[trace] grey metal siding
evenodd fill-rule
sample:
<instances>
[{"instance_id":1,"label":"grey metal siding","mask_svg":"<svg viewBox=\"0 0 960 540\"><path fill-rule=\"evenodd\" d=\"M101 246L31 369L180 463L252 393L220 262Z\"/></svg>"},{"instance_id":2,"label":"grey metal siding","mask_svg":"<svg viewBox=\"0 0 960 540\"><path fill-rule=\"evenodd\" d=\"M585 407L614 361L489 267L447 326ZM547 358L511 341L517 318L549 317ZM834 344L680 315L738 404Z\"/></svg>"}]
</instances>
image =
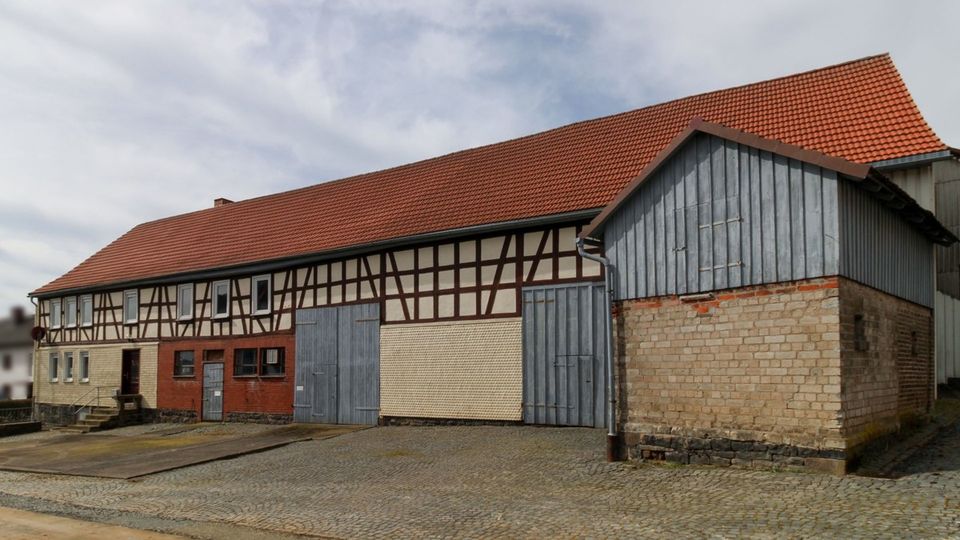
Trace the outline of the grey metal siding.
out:
<instances>
[{"instance_id":1,"label":"grey metal siding","mask_svg":"<svg viewBox=\"0 0 960 540\"><path fill-rule=\"evenodd\" d=\"M840 183L839 191L841 239L841 251L840 274L869 286L924 306L933 307L934 301L933 244L920 232L892 210L851 182L845 181Z\"/></svg>"},{"instance_id":2,"label":"grey metal siding","mask_svg":"<svg viewBox=\"0 0 960 540\"><path fill-rule=\"evenodd\" d=\"M960 236L960 161L949 159L932 164L933 173L935 182L936 202L936 215L940 222L954 234ZM960 244L955 244L949 247L937 246L936 248L937 290L960 299Z\"/></svg>"},{"instance_id":3,"label":"grey metal siding","mask_svg":"<svg viewBox=\"0 0 960 540\"><path fill-rule=\"evenodd\" d=\"M639 298L672 294L686 294L765 283L795 280L838 274L839 268L837 173L702 133L692 139L643 184L607 222L604 229L605 251L614 266L615 299Z\"/></svg>"}]
</instances>

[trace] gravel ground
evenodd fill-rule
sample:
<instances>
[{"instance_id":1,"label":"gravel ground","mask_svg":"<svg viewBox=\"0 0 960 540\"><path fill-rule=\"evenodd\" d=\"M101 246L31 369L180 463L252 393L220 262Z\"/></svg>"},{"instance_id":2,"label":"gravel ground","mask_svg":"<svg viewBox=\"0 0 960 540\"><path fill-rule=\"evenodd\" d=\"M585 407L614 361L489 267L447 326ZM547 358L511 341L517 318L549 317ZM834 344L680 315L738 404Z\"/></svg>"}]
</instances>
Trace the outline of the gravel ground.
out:
<instances>
[{"instance_id":1,"label":"gravel ground","mask_svg":"<svg viewBox=\"0 0 960 540\"><path fill-rule=\"evenodd\" d=\"M135 527L213 538L272 532L353 538L454 537L551 538L555 537L762 538L960 538L960 469L955 450L960 441L943 440L943 452L932 451L915 462L917 470L898 480L700 467L641 466L603 462L604 432L592 429L515 427L383 427L174 471L130 481L0 472L0 504L31 510L63 513Z\"/></svg>"}]
</instances>

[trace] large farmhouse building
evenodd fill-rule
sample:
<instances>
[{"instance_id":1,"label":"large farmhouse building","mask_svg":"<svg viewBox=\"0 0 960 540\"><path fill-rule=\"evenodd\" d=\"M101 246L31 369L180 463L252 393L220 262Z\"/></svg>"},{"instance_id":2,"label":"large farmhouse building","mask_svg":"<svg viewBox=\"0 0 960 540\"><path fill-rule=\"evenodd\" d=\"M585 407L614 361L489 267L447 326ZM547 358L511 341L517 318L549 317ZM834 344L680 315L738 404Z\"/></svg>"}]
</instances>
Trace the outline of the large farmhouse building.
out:
<instances>
[{"instance_id":1,"label":"large farmhouse building","mask_svg":"<svg viewBox=\"0 0 960 540\"><path fill-rule=\"evenodd\" d=\"M956 259L956 222L940 223L933 213L959 177L956 156L926 125L889 57L882 55L787 77L695 96L395 168L245 201L218 199L212 208L141 224L61 277L33 292L44 333L36 351L35 398L38 413L49 422L69 423L94 395L139 395L145 412L158 419L372 424L398 422L510 422L607 427L613 453L691 461L843 467L869 442L930 411L939 377L957 377L949 354L935 366L934 306L952 306L960 292L956 267L938 266L937 259Z\"/></svg>"}]
</instances>

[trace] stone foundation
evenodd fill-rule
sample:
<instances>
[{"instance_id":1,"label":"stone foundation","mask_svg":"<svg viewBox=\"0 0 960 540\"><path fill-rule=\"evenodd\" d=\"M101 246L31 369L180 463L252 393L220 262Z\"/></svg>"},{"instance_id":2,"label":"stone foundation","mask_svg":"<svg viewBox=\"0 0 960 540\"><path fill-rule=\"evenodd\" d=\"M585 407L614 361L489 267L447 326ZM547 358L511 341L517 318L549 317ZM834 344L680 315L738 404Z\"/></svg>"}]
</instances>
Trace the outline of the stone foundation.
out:
<instances>
[{"instance_id":1,"label":"stone foundation","mask_svg":"<svg viewBox=\"0 0 960 540\"><path fill-rule=\"evenodd\" d=\"M66 426L76 423L76 417L74 414L75 406L67 405L44 403L35 403L34 407L36 419L42 422L43 425L60 426Z\"/></svg>"},{"instance_id":2,"label":"stone foundation","mask_svg":"<svg viewBox=\"0 0 960 540\"><path fill-rule=\"evenodd\" d=\"M158 409L158 421L166 423L192 423L198 421L198 416L195 410L165 409Z\"/></svg>"},{"instance_id":3,"label":"stone foundation","mask_svg":"<svg viewBox=\"0 0 960 540\"><path fill-rule=\"evenodd\" d=\"M293 414L271 413L237 412L229 412L224 415L225 422L248 423L275 424L288 424L293 422Z\"/></svg>"},{"instance_id":4,"label":"stone foundation","mask_svg":"<svg viewBox=\"0 0 960 540\"><path fill-rule=\"evenodd\" d=\"M383 426L508 426L523 425L523 421L501 420L459 419L411 417L387 416L379 418L378 425Z\"/></svg>"}]
</instances>

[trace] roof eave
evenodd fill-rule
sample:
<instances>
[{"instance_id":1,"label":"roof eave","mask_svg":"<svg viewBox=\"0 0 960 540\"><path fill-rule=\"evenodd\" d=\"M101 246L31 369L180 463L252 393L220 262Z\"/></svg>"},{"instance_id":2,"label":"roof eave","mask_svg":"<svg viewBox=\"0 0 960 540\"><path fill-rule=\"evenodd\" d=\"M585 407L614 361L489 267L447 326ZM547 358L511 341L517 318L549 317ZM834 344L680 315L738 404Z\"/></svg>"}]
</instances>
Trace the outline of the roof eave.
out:
<instances>
[{"instance_id":1,"label":"roof eave","mask_svg":"<svg viewBox=\"0 0 960 540\"><path fill-rule=\"evenodd\" d=\"M255 274L279 270L294 266L314 264L334 259L355 256L400 246L411 245L520 228L582 221L592 218L601 211L598 207L576 211L465 227L396 238L372 243L350 246L339 249L293 256L189 271L134 279L99 283L75 287L46 290L40 288L30 293L28 297L42 299L68 295L82 294L105 289L119 289L152 285L160 285Z\"/></svg>"}]
</instances>

